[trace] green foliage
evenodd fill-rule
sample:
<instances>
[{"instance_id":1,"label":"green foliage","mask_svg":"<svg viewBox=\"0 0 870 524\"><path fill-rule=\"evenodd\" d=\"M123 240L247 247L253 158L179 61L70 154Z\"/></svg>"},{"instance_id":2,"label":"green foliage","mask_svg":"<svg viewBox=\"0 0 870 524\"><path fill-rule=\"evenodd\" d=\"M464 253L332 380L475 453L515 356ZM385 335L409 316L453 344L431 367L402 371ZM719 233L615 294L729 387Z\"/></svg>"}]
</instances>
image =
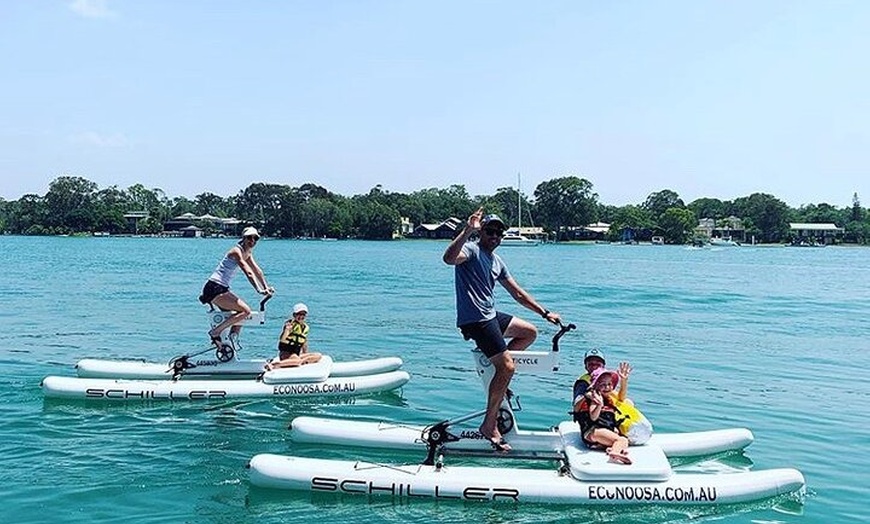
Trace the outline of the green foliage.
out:
<instances>
[{"instance_id":1,"label":"green foliage","mask_svg":"<svg viewBox=\"0 0 870 524\"><path fill-rule=\"evenodd\" d=\"M400 219L398 212L382 203L377 198L367 197L362 197L354 201L353 220L357 237L372 240L391 240L393 232L399 227Z\"/></svg>"},{"instance_id":2,"label":"green foliage","mask_svg":"<svg viewBox=\"0 0 870 524\"><path fill-rule=\"evenodd\" d=\"M749 221L758 233L755 237L763 242L783 242L789 234L789 220L791 211L785 203L770 195L762 193L756 193L746 197L735 199L734 203L735 215Z\"/></svg>"},{"instance_id":3,"label":"green foliage","mask_svg":"<svg viewBox=\"0 0 870 524\"><path fill-rule=\"evenodd\" d=\"M864 211L861 206L859 198L857 193L853 193L853 203L850 216L850 221L855 222L859 222L863 220L865 215Z\"/></svg>"},{"instance_id":4,"label":"green foliage","mask_svg":"<svg viewBox=\"0 0 870 524\"><path fill-rule=\"evenodd\" d=\"M560 233L570 226L583 225L596 221L598 208L598 195L592 192L592 183L587 180L572 175L543 182L538 185L534 193L536 200L535 210L540 223L547 229Z\"/></svg>"},{"instance_id":5,"label":"green foliage","mask_svg":"<svg viewBox=\"0 0 870 524\"><path fill-rule=\"evenodd\" d=\"M672 207L665 210L659 217L659 227L663 233L667 243L684 244L692 238L694 228L698 223L696 216L691 210L679 207Z\"/></svg>"},{"instance_id":6,"label":"green foliage","mask_svg":"<svg viewBox=\"0 0 870 524\"><path fill-rule=\"evenodd\" d=\"M862 244L870 243L870 222L864 221L851 221L846 224L845 229L846 231L844 240L851 242Z\"/></svg>"},{"instance_id":7,"label":"green foliage","mask_svg":"<svg viewBox=\"0 0 870 524\"><path fill-rule=\"evenodd\" d=\"M238 218L242 224L256 225L265 235L289 238L301 236L341 238L391 239L404 216L414 224L438 223L450 217L464 219L481 205L487 213L499 213L508 224L517 224L517 189L510 187L499 188L494 195L470 196L464 185L423 189L409 194L391 193L378 184L367 193L347 198L310 182L297 187L276 184L253 183L234 196L224 197L208 192L201 193L192 200L184 197L167 198L161 189L135 184L124 190L114 186L99 190L96 184L81 177L62 176L52 181L45 196L28 194L15 201L0 200L0 231L33 235L89 233L93 231L134 232L134 225L123 216L130 212L147 212L148 216L135 224L135 232L142 234L160 233L166 220L186 213ZM741 220L747 237L760 242L784 242L790 234L788 222L830 222L845 227L844 242L870 243L870 215L862 208L855 193L852 207L840 209L825 203L806 205L794 210L771 195L759 193L729 201L707 198L697 199L686 206L675 191L667 189L653 193L640 205L611 206L599 203L591 182L574 175L546 180L538 185L531 201L522 195L523 225L538 224L559 237L570 227L582 226L600 220L611 224L609 238L616 241L625 228L647 235L662 233L671 244L690 240L699 218L712 218L719 224L732 215ZM211 222L203 222L200 226L209 231L217 232Z\"/></svg>"},{"instance_id":8,"label":"green foliage","mask_svg":"<svg viewBox=\"0 0 870 524\"><path fill-rule=\"evenodd\" d=\"M52 182L45 197L45 203L47 214L45 225L67 232L84 231L94 230L97 211L95 206L97 187L95 183L79 177L60 176Z\"/></svg>"},{"instance_id":9,"label":"green foliage","mask_svg":"<svg viewBox=\"0 0 870 524\"><path fill-rule=\"evenodd\" d=\"M684 208L685 205L677 193L669 189L665 189L661 191L652 193L647 198L642 207L650 213L654 220L658 220L664 212L671 208Z\"/></svg>"},{"instance_id":10,"label":"green foliage","mask_svg":"<svg viewBox=\"0 0 870 524\"><path fill-rule=\"evenodd\" d=\"M811 204L800 207L794 215L795 221L805 223L832 223L840 225L850 221L850 217L853 213L853 209L845 209L839 210L830 205L825 203L815 205Z\"/></svg>"},{"instance_id":11,"label":"green foliage","mask_svg":"<svg viewBox=\"0 0 870 524\"><path fill-rule=\"evenodd\" d=\"M721 219L731 215L731 204L714 198L701 198L692 202L686 206L691 211L700 219L704 218Z\"/></svg>"},{"instance_id":12,"label":"green foliage","mask_svg":"<svg viewBox=\"0 0 870 524\"><path fill-rule=\"evenodd\" d=\"M611 226L608 235L608 239L612 241L616 241L620 239L622 233L624 229L639 230L652 230L655 226L655 222L650 212L641 206L627 205L622 207L614 209L610 221Z\"/></svg>"}]
</instances>

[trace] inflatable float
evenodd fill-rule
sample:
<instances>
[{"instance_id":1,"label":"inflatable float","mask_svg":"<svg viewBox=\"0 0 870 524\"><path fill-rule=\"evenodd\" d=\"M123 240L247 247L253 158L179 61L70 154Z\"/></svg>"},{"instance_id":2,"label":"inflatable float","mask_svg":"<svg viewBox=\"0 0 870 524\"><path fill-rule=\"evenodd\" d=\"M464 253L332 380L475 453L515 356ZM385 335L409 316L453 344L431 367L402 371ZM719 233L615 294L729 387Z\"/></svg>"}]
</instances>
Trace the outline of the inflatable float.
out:
<instances>
[{"instance_id":1,"label":"inflatable float","mask_svg":"<svg viewBox=\"0 0 870 524\"><path fill-rule=\"evenodd\" d=\"M420 464L388 464L354 460L340 460L266 454L255 455L248 463L250 484L263 488L388 497L404 500L426 499L507 501L514 502L572 504L663 504L696 505L739 503L805 491L805 479L798 470L790 468L712 474L675 472L668 458L710 455L740 451L753 442L753 433L744 427L687 433L656 433L642 445L629 447L630 464L615 463L604 451L588 449L581 441L579 425L567 420L546 431L527 431L519 428L510 391L499 413L499 431L511 445L511 451L494 451L490 442L477 429L484 410L425 426L382 422L356 421L297 416L290 425L292 440L327 445L427 450L425 458ZM558 340L575 325L561 325L550 352L525 351L514 355L517 372L546 372L558 369ZM539 468L447 465L446 458L457 455L497 460L511 459L511 466L522 460L548 460L556 464L551 470ZM485 391L493 375L491 364L477 349L471 352Z\"/></svg>"},{"instance_id":2,"label":"inflatable float","mask_svg":"<svg viewBox=\"0 0 870 524\"><path fill-rule=\"evenodd\" d=\"M238 355L238 340L229 337L225 331L218 346L174 357L167 364L151 363L141 360L82 359L76 365L77 377L47 376L40 383L46 398L57 398L98 400L199 400L260 397L271 398L352 396L382 392L398 388L408 382L410 375L401 369L403 362L398 356L346 362L334 362L330 356L324 354L318 362L271 370L267 369L267 360L239 360ZM268 295L260 301L259 311L251 313L242 323L260 325L265 324L265 305L273 295ZM213 329L234 313L212 310L207 313L209 324Z\"/></svg>"},{"instance_id":3,"label":"inflatable float","mask_svg":"<svg viewBox=\"0 0 870 524\"><path fill-rule=\"evenodd\" d=\"M805 486L804 476L797 470L789 468L716 474L680 473L674 471L662 446L652 441L644 445L631 448L632 465L612 463L603 451L589 451L580 441L579 427L571 421L559 425L560 446L558 466L552 469L480 466L450 466L439 460L432 464L401 465L373 463L356 460L335 460L264 454L254 456L248 464L250 484L265 488L392 497L405 500L422 499L509 501L523 503L592 504L663 504L696 505L741 503L802 491ZM682 437L670 437L691 442L691 447L702 450L696 435L690 433ZM496 454L490 450L490 457L516 458L514 451Z\"/></svg>"},{"instance_id":4,"label":"inflatable float","mask_svg":"<svg viewBox=\"0 0 870 524\"><path fill-rule=\"evenodd\" d=\"M154 379L96 378L49 376L43 379L41 386L47 398L111 400L194 400L261 397L270 398L351 396L382 392L398 388L408 382L410 375L397 367L401 366L401 359L378 359L371 361L350 362L340 368L339 374L332 373L335 366L330 356L324 355L319 362L296 367L262 371L256 377L247 379L203 379L187 378L174 380L170 378ZM361 374L349 374L355 369Z\"/></svg>"}]
</instances>

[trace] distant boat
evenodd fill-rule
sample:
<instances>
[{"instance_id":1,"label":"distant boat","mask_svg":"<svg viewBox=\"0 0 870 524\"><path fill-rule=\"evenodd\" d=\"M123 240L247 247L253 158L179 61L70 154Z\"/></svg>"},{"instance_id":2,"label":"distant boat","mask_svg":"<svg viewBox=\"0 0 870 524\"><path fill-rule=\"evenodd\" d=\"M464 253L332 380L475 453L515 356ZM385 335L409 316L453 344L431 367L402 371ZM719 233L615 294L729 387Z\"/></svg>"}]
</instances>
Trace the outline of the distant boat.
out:
<instances>
[{"instance_id":1,"label":"distant boat","mask_svg":"<svg viewBox=\"0 0 870 524\"><path fill-rule=\"evenodd\" d=\"M801 240L800 241L796 241L789 245L793 247L805 247L822 248L826 247L826 244L821 242Z\"/></svg>"},{"instance_id":2,"label":"distant boat","mask_svg":"<svg viewBox=\"0 0 870 524\"><path fill-rule=\"evenodd\" d=\"M653 236L650 242L654 245L664 245L664 237L660 236Z\"/></svg>"},{"instance_id":3,"label":"distant boat","mask_svg":"<svg viewBox=\"0 0 870 524\"><path fill-rule=\"evenodd\" d=\"M738 247L741 245L739 242L735 241L730 237L714 237L710 239L710 245L720 247Z\"/></svg>"},{"instance_id":4,"label":"distant boat","mask_svg":"<svg viewBox=\"0 0 870 524\"><path fill-rule=\"evenodd\" d=\"M500 246L536 246L541 243L539 240L526 237L520 234L518 230L508 230L502 238Z\"/></svg>"}]
</instances>

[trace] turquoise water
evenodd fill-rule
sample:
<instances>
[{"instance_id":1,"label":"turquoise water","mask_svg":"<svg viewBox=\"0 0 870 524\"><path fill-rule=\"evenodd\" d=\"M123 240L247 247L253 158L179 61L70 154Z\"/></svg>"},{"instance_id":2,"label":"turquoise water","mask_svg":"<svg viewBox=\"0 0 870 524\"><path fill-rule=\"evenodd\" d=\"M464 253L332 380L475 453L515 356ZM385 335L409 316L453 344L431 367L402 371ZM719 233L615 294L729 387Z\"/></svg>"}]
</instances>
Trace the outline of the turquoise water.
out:
<instances>
[{"instance_id":1,"label":"turquoise water","mask_svg":"<svg viewBox=\"0 0 870 524\"><path fill-rule=\"evenodd\" d=\"M383 243L263 241L255 254L277 291L266 326L245 328L243 358L270 357L283 317L296 301L305 301L311 310L312 348L342 359L400 355L413 379L399 392L327 403L281 399L193 403L137 402L109 404L44 400L38 383L46 375L74 375L73 363L83 357L167 359L207 345L205 313L196 300L203 282L232 240L176 239L3 237L0 307L4 338L0 351L0 449L3 522L340 522L368 524L417 520L488 522L858 522L868 520L870 384L865 376L870 365L870 249L730 248L695 250L672 246L575 245L501 249L516 279L546 306L581 327L563 339L562 370L550 376L517 376L512 386L525 408L517 417L524 429L546 428L565 418L573 377L580 370L583 350L594 345L605 349L611 364L627 358L635 366L630 392L659 431L694 431L736 426L751 427L757 440L742 455L680 462L680 470L709 471L794 467L805 474L809 489L803 505L789 499L715 508L641 508L524 506L442 502L413 502L276 492L250 487L244 465L252 455L263 452L415 462L423 457L293 444L286 426L294 416L308 414L424 424L481 408L484 397L465 343L453 327L452 270L439 261L445 243L417 241ZM542 345L554 331L499 292L500 308L538 323ZM249 301L257 298L241 276L235 285Z\"/></svg>"}]
</instances>

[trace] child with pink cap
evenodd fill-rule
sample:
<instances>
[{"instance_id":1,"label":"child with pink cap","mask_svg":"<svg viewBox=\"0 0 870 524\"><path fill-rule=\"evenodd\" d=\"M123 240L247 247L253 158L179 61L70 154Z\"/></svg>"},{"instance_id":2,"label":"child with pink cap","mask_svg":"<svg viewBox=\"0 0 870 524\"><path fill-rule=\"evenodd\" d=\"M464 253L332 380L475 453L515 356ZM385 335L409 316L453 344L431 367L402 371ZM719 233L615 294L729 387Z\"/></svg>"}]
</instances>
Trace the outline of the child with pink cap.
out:
<instances>
[{"instance_id":1,"label":"child with pink cap","mask_svg":"<svg viewBox=\"0 0 870 524\"><path fill-rule=\"evenodd\" d=\"M627 378L631 368L625 361L619 364L619 373L600 367L593 370L591 374L591 383L588 389L579 399L575 399L574 410L575 420L579 423L584 444L591 449L604 448L612 461L628 465L632 463L628 455L629 440L619 432L619 413L614 402L614 390L619 383L621 375Z\"/></svg>"}]
</instances>

